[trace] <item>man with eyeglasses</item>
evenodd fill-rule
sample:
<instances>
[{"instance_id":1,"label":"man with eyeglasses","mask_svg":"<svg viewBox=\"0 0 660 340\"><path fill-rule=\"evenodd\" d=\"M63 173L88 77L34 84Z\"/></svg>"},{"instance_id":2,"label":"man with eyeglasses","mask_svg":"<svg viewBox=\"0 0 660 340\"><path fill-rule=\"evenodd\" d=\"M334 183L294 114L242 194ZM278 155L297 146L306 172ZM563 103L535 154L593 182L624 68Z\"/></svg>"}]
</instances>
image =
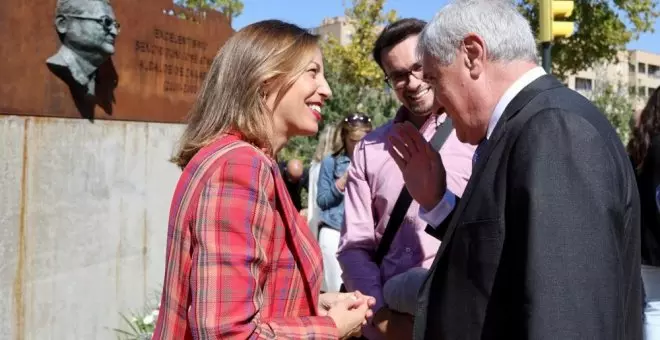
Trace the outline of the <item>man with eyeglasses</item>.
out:
<instances>
[{"instance_id":1,"label":"man with eyeglasses","mask_svg":"<svg viewBox=\"0 0 660 340\"><path fill-rule=\"evenodd\" d=\"M380 264L374 258L394 209L395 203L404 185L401 172L387 151L394 123L409 121L419 129L428 141L445 122L446 116L440 103L435 101L433 88L422 79L422 67L415 50L419 34L427 23L416 19L402 19L385 28L377 40L373 52L374 59L385 73L387 84L395 93L402 105L394 119L365 136L355 149L349 170L345 194L345 221L341 236L338 257L343 273L342 278L348 291L358 290L376 298L377 304L373 309L375 314L362 333L370 340L412 338L412 318L410 314L398 313L396 304L387 305L383 293L385 283L394 277L392 281L409 282L409 280L399 280L399 275L412 269L427 268L432 264L440 242L425 232L427 224L418 216L419 206L414 200L410 205ZM447 138L439 152L447 167L447 185L461 194L471 176L472 162L475 147L459 142L453 130Z\"/></svg>"},{"instance_id":2,"label":"man with eyeglasses","mask_svg":"<svg viewBox=\"0 0 660 340\"><path fill-rule=\"evenodd\" d=\"M115 40L119 32L120 25L116 20L112 7L107 0L58 0L56 10L55 27L62 44L58 52L47 60L47 64L54 72L67 81L72 81L85 89L88 95L94 95L96 71L107 59L115 53Z\"/></svg>"}]
</instances>

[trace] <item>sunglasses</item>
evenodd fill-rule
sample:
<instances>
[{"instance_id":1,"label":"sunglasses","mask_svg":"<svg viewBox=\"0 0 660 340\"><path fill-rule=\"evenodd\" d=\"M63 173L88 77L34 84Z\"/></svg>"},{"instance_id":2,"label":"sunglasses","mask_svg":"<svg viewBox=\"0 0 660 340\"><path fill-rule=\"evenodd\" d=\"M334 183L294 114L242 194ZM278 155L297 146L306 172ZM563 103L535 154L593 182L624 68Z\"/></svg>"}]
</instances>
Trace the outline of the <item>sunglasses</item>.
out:
<instances>
[{"instance_id":1,"label":"sunglasses","mask_svg":"<svg viewBox=\"0 0 660 340\"><path fill-rule=\"evenodd\" d=\"M109 17L105 15L99 18L86 16L72 15L67 15L67 17L69 17L84 20L88 20L95 21L104 27L105 30L110 31L113 26L117 31L118 32L119 32L121 28L120 24L116 20Z\"/></svg>"},{"instance_id":2,"label":"sunglasses","mask_svg":"<svg viewBox=\"0 0 660 340\"><path fill-rule=\"evenodd\" d=\"M360 123L367 124L371 123L371 118L363 114L354 114L352 115L344 118L343 122L350 124L355 124Z\"/></svg>"}]
</instances>

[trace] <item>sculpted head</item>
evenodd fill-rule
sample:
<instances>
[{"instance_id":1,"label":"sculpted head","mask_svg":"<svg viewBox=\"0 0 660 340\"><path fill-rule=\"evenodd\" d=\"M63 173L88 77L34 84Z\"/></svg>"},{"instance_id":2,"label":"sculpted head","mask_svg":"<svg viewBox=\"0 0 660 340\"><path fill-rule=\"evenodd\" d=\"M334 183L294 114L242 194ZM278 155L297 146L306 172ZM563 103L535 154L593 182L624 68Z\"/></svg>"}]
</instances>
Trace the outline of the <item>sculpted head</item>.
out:
<instances>
[{"instance_id":1,"label":"sculpted head","mask_svg":"<svg viewBox=\"0 0 660 340\"><path fill-rule=\"evenodd\" d=\"M119 32L119 25L116 20L114 12L108 0L58 0L56 10L55 27L62 43L76 54L92 64L97 66L101 64L109 57L115 53L115 39Z\"/></svg>"}]
</instances>

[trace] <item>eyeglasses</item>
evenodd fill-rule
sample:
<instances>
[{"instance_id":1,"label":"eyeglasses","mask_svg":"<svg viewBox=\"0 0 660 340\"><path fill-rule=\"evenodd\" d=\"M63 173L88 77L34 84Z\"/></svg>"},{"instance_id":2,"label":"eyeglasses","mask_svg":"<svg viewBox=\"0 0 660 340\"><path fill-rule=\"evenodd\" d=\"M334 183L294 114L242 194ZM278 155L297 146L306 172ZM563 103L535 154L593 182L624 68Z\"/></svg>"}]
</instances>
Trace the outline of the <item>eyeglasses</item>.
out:
<instances>
[{"instance_id":1,"label":"eyeglasses","mask_svg":"<svg viewBox=\"0 0 660 340\"><path fill-rule=\"evenodd\" d=\"M116 20L105 15L99 18L85 16L71 15L67 15L67 17L81 19L86 20L90 20L95 21L100 24L108 31L110 31L113 26L117 31L118 34L120 30L120 24Z\"/></svg>"},{"instance_id":2,"label":"eyeglasses","mask_svg":"<svg viewBox=\"0 0 660 340\"><path fill-rule=\"evenodd\" d=\"M385 80L388 84L391 87L398 90L404 88L408 83L411 75L419 80L423 80L423 70L421 64L417 63L409 70L396 72L385 76Z\"/></svg>"},{"instance_id":3,"label":"eyeglasses","mask_svg":"<svg viewBox=\"0 0 660 340\"><path fill-rule=\"evenodd\" d=\"M371 123L371 118L363 114L353 114L353 115L345 117L343 121L349 124L353 124L360 123L368 124Z\"/></svg>"}]
</instances>

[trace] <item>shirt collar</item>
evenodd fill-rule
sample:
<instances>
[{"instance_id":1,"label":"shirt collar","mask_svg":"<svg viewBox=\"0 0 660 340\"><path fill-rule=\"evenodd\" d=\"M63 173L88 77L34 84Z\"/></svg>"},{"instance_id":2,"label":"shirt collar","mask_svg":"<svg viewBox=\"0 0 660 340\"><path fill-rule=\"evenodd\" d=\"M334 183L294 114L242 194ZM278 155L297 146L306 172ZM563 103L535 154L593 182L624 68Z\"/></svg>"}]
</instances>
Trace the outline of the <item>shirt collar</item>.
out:
<instances>
[{"instance_id":1,"label":"shirt collar","mask_svg":"<svg viewBox=\"0 0 660 340\"><path fill-rule=\"evenodd\" d=\"M82 72L71 72L71 74L77 82L83 85L87 85L91 80L93 74L97 69L97 67L93 65L83 58L79 56L72 50L65 45L61 45L60 54L62 58L66 64L70 69L74 70L76 69Z\"/></svg>"},{"instance_id":2,"label":"shirt collar","mask_svg":"<svg viewBox=\"0 0 660 340\"><path fill-rule=\"evenodd\" d=\"M489 122L487 132L486 139L489 139L494 129L509 103L527 86L537 79L546 74L545 70L541 67L538 66L525 73L512 84L505 92L500 99L495 108Z\"/></svg>"}]
</instances>

